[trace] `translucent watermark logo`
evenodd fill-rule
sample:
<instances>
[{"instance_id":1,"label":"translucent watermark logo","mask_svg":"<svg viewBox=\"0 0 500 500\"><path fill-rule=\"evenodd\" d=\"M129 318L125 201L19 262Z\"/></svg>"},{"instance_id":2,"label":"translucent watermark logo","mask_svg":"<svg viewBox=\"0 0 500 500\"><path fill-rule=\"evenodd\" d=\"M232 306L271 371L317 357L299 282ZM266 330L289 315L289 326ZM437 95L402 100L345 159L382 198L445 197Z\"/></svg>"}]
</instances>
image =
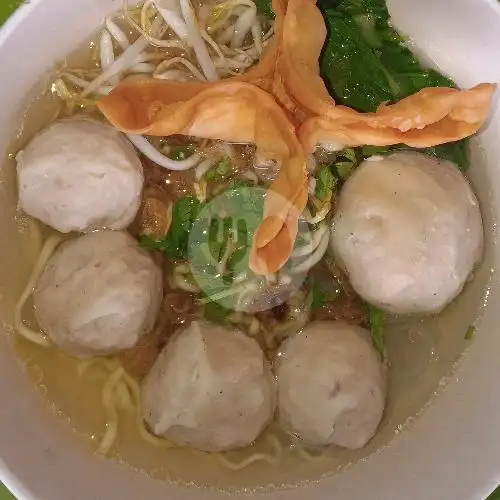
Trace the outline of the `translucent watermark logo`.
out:
<instances>
[{"instance_id":1,"label":"translucent watermark logo","mask_svg":"<svg viewBox=\"0 0 500 500\"><path fill-rule=\"evenodd\" d=\"M201 206L198 216L190 231L188 249L190 266L193 282L201 289L204 296L200 299L201 303L215 302L225 309L252 313L272 309L286 302L290 296L302 286L313 261L313 251L314 234L307 223L299 223L299 229L294 248L287 262L279 271L264 276L251 272L250 261L254 236L262 222L267 190L239 180L234 185ZM282 207L291 206L288 200L282 199ZM292 229L290 237L296 236Z\"/></svg>"}]
</instances>

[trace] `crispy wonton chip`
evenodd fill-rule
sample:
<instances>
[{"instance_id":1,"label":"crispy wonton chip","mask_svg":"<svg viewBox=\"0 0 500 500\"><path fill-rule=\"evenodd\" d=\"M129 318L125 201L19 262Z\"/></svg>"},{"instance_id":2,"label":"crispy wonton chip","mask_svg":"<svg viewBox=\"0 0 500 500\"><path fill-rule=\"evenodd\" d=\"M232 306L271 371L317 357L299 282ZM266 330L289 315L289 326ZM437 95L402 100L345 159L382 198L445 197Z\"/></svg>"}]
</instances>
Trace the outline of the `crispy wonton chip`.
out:
<instances>
[{"instance_id":1,"label":"crispy wonton chip","mask_svg":"<svg viewBox=\"0 0 500 500\"><path fill-rule=\"evenodd\" d=\"M427 88L390 106L383 105L374 113L359 113L343 106L335 107L339 114L338 118L317 117L306 120L299 131L300 140L307 151L311 151L318 143L336 143L339 148L366 145L383 146L402 143L411 147L422 148L459 140L474 134L482 127L488 116L496 86L491 84L481 84L469 90L461 90L446 88Z\"/></svg>"},{"instance_id":2,"label":"crispy wonton chip","mask_svg":"<svg viewBox=\"0 0 500 500\"><path fill-rule=\"evenodd\" d=\"M283 35L274 86L276 97L292 114L297 122L305 122L299 134L307 153L320 142L333 143L340 147L364 145L386 145L402 143L415 147L428 147L465 138L477 132L487 119L496 85L484 83L469 90L460 90L445 88L427 88L393 105L381 105L376 113L361 113L344 106L337 106L329 94L319 72L319 59L326 35L324 20L314 0L289 0L283 26Z\"/></svg>"},{"instance_id":3,"label":"crispy wonton chip","mask_svg":"<svg viewBox=\"0 0 500 500\"><path fill-rule=\"evenodd\" d=\"M298 228L298 221L307 201L307 176L305 155L295 133L295 129L285 113L270 94L253 85L244 82L226 81L213 84L209 86L191 82L170 82L150 80L131 83L124 83L116 87L111 94L102 98L98 104L99 109L115 127L125 133L158 136L168 136L176 134L234 142L255 143L261 157L277 160L281 165L279 175L269 188L265 204L263 221L254 237L250 266L253 271L260 274L275 272L287 261L293 249Z\"/></svg>"}]
</instances>

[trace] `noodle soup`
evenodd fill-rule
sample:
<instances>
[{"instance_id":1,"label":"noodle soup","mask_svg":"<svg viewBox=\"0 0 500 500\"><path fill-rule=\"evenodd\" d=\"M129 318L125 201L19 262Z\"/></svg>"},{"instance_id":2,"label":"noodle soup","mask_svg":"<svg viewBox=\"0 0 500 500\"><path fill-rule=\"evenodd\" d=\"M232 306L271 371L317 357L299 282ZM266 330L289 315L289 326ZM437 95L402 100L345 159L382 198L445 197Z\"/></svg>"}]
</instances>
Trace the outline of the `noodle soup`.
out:
<instances>
[{"instance_id":1,"label":"noodle soup","mask_svg":"<svg viewBox=\"0 0 500 500\"><path fill-rule=\"evenodd\" d=\"M353 289L329 245L331 221L337 209L336 195L341 193L351 174L375 152L365 147L345 148L335 151L320 147L313 153L315 183L308 184L309 201L300 221L302 229L290 260L276 272L259 275L248 270L252 238L262 221L267 189L274 183L282 166L279 161L261 157L255 144L175 134L163 137L148 136L129 138L140 156L144 177L140 208L128 230L162 271L162 303L153 329L144 334L134 347L106 356L76 359L53 346L46 348L16 337L15 345L29 373L53 407L87 443L90 449L113 457L156 478L226 490L290 485L317 480L369 455L388 442L422 408L467 344L466 333L478 313L489 277L488 254L461 296L441 313L427 317L385 314L377 307L368 305ZM340 321L372 332L373 345L388 376L388 395L383 419L374 438L359 451L333 446L311 445L273 419L254 442L243 448L214 453L184 445L154 433L150 424L144 421L141 406L141 384L162 351L182 329L203 318L226 328L234 328L255 340L267 362L273 364L286 353L282 343L320 321ZM94 106L97 93L107 94L112 82L100 72L119 61L110 62L110 42L118 54L125 44L126 27L112 17L100 38L67 65L69 69L86 62L78 72L66 69L57 73L51 91L37 98L24 118L20 135L11 147L13 155L28 144L33 134L57 117L71 118L84 111L86 118L103 121ZM184 250L185 240L176 240L174 245L167 239L187 198L191 209L196 205L196 215L189 220L188 237L193 239L200 221L219 219L222 226L222 246L217 238L207 241L217 255L215 272L194 251L201 241ZM200 59L180 63L175 56L161 61L162 78L211 80ZM50 245L56 232L24 216L20 221L34 250L24 257L23 265L34 265L43 242ZM239 249L238 227L233 227L233 237L224 233L224 220L231 217L231 202L239 207L248 202L242 217L247 223L242 245L244 258L233 258ZM157 17L147 16L152 3L146 3L141 11L129 10L132 27L144 29L149 21L153 28ZM37 334L38 326L29 306L23 308L23 323ZM270 24L257 33L254 23L250 29L255 47L269 36ZM126 79L136 80L151 61L136 61ZM14 160L12 156L3 172L9 186L14 186ZM208 271L210 283L227 274L214 291L198 273ZM204 218L201 206L216 199L219 204ZM377 149L377 155L392 154L397 148ZM176 34L163 35L170 50ZM201 233L212 230L210 225L198 228ZM220 33L218 43L224 45L224 33ZM101 77L101 85L89 91ZM77 239L73 231L65 239ZM184 170L169 170L171 164ZM242 48L250 37L239 42ZM158 77L158 67L151 74ZM378 326L383 318L383 332Z\"/></svg>"}]
</instances>

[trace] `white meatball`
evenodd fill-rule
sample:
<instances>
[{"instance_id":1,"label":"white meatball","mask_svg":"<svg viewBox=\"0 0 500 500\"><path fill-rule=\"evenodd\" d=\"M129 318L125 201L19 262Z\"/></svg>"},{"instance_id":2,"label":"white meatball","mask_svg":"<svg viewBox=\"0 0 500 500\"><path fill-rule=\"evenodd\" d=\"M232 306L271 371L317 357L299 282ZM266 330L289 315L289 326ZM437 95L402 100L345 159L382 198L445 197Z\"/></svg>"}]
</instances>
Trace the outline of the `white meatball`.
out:
<instances>
[{"instance_id":1,"label":"white meatball","mask_svg":"<svg viewBox=\"0 0 500 500\"><path fill-rule=\"evenodd\" d=\"M71 354L80 357L111 354L135 346L141 336L152 328L157 316L162 297L162 277L161 270L131 236L124 232L102 231L85 235L63 244L50 259L34 291L35 315L40 326L56 345Z\"/></svg>"},{"instance_id":2,"label":"white meatball","mask_svg":"<svg viewBox=\"0 0 500 500\"><path fill-rule=\"evenodd\" d=\"M371 342L370 333L362 328L338 321L323 321L310 324L304 331L285 342L277 367L279 421L286 430L312 446L336 445L352 449L362 448L374 436L383 414L386 391L384 368Z\"/></svg>"},{"instance_id":3,"label":"white meatball","mask_svg":"<svg viewBox=\"0 0 500 500\"><path fill-rule=\"evenodd\" d=\"M179 333L167 344L144 382L142 392L143 416L153 432L166 437L180 444L189 445L202 450L212 452L240 448L252 443L272 419L275 408L275 385L270 367L257 343L242 332L202 321L196 321Z\"/></svg>"},{"instance_id":4,"label":"white meatball","mask_svg":"<svg viewBox=\"0 0 500 500\"><path fill-rule=\"evenodd\" d=\"M126 228L133 220L140 205L143 182L142 165L136 152L129 142L118 132L110 127L80 117L56 122L36 136L25 149L17 155L17 169L20 206L26 213L59 231L65 233L76 231L84 232L105 228L118 230Z\"/></svg>"},{"instance_id":5,"label":"white meatball","mask_svg":"<svg viewBox=\"0 0 500 500\"><path fill-rule=\"evenodd\" d=\"M483 238L482 221L478 202L467 180L452 163L414 152L400 152L387 157L364 162L349 179L341 192L337 213L333 223L331 244L339 264L343 266L355 291L368 302L392 313L431 313L440 311L460 293L475 265L482 258Z\"/></svg>"}]
</instances>

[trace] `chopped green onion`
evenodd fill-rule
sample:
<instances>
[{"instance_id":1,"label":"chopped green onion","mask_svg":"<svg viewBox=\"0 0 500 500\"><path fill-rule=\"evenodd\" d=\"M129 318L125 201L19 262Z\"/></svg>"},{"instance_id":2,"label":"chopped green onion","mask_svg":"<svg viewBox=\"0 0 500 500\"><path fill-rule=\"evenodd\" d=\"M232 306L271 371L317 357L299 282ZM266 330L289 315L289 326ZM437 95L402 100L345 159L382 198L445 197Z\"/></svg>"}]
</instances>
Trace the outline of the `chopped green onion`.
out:
<instances>
[{"instance_id":1,"label":"chopped green onion","mask_svg":"<svg viewBox=\"0 0 500 500\"><path fill-rule=\"evenodd\" d=\"M209 321L217 323L221 323L225 322L228 317L233 311L224 307L217 302L212 301L206 303L204 307L204 317Z\"/></svg>"},{"instance_id":2,"label":"chopped green onion","mask_svg":"<svg viewBox=\"0 0 500 500\"><path fill-rule=\"evenodd\" d=\"M226 156L219 160L218 163L205 174L205 179L211 181L220 180L230 173L231 165L231 158Z\"/></svg>"},{"instance_id":3,"label":"chopped green onion","mask_svg":"<svg viewBox=\"0 0 500 500\"><path fill-rule=\"evenodd\" d=\"M229 173L231 165L231 161L230 157L223 157L218 163L216 167L216 171L219 176L223 176Z\"/></svg>"},{"instance_id":4,"label":"chopped green onion","mask_svg":"<svg viewBox=\"0 0 500 500\"><path fill-rule=\"evenodd\" d=\"M385 336L383 326L383 312L377 308L369 304L368 305L369 315L369 319L371 330L371 336L374 347L376 348L380 355L382 360L384 359L385 340Z\"/></svg>"},{"instance_id":5,"label":"chopped green onion","mask_svg":"<svg viewBox=\"0 0 500 500\"><path fill-rule=\"evenodd\" d=\"M345 178L350 174L353 169L355 165L354 163L350 162L339 162L335 164L338 173L341 178Z\"/></svg>"},{"instance_id":6,"label":"chopped green onion","mask_svg":"<svg viewBox=\"0 0 500 500\"><path fill-rule=\"evenodd\" d=\"M470 325L466 332L465 336L465 340L471 340L475 332L475 327L472 325Z\"/></svg>"},{"instance_id":7,"label":"chopped green onion","mask_svg":"<svg viewBox=\"0 0 500 500\"><path fill-rule=\"evenodd\" d=\"M342 150L339 155L340 156L346 159L350 162L355 163L357 160L356 153L354 149L350 148L345 148L347 149Z\"/></svg>"},{"instance_id":8,"label":"chopped green onion","mask_svg":"<svg viewBox=\"0 0 500 500\"><path fill-rule=\"evenodd\" d=\"M386 154L390 151L388 147L374 146L363 146L362 149L362 154L364 158L367 158L371 156L377 155L381 155Z\"/></svg>"},{"instance_id":9,"label":"chopped green onion","mask_svg":"<svg viewBox=\"0 0 500 500\"><path fill-rule=\"evenodd\" d=\"M324 201L328 196L328 194L332 192L336 182L335 178L331 171L329 166L323 166L320 171L317 178L316 184L315 195L320 201Z\"/></svg>"},{"instance_id":10,"label":"chopped green onion","mask_svg":"<svg viewBox=\"0 0 500 500\"><path fill-rule=\"evenodd\" d=\"M175 146L171 147L168 157L173 160L177 161L181 161L186 159L193 155L195 151L195 146L191 144L181 146Z\"/></svg>"}]
</instances>

